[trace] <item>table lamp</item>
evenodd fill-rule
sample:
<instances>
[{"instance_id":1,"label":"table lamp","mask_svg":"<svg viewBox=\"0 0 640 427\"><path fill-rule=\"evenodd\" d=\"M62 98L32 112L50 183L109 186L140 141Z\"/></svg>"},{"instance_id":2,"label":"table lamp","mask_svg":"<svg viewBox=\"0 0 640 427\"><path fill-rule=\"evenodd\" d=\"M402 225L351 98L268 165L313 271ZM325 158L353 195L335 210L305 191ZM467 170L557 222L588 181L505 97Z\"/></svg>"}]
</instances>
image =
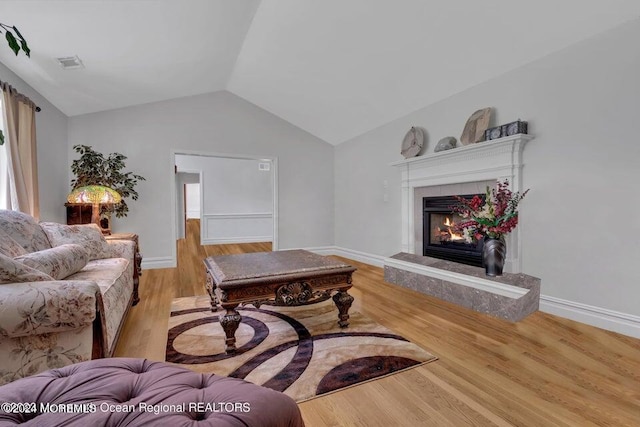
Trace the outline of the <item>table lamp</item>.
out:
<instances>
[{"instance_id":1,"label":"table lamp","mask_svg":"<svg viewBox=\"0 0 640 427\"><path fill-rule=\"evenodd\" d=\"M101 205L110 204L116 204L121 202L122 198L119 193L109 187L98 185L89 185L74 189L67 197L67 203L85 203L92 204L92 216L91 221L97 225L102 229L100 222L100 215Z\"/></svg>"}]
</instances>

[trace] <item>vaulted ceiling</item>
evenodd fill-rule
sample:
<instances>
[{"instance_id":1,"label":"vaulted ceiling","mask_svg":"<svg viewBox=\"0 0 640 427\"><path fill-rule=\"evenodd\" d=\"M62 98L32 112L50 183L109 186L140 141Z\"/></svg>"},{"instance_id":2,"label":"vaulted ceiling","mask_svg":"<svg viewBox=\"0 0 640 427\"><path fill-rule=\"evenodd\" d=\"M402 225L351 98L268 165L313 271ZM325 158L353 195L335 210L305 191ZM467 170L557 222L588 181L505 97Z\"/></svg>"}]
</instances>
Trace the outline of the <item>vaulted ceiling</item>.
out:
<instances>
[{"instance_id":1,"label":"vaulted ceiling","mask_svg":"<svg viewBox=\"0 0 640 427\"><path fill-rule=\"evenodd\" d=\"M32 57L14 56L8 48L0 48L0 60L68 116L77 115L226 89L330 143L337 144L515 68L640 16L639 0L453 0L93 0L0 0L0 22L17 26L32 48ZM79 55L86 68L63 71L54 58Z\"/></svg>"}]
</instances>

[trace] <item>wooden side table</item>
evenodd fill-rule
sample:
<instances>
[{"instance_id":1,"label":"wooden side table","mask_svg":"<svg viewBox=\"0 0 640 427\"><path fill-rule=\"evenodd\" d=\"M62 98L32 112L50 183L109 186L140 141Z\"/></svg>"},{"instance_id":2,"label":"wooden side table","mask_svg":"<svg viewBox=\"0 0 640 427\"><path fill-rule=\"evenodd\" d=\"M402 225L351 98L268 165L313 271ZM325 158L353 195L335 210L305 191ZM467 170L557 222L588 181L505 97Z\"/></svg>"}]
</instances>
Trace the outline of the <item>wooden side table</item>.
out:
<instances>
[{"instance_id":1,"label":"wooden side table","mask_svg":"<svg viewBox=\"0 0 640 427\"><path fill-rule=\"evenodd\" d=\"M139 287L139 278L142 274L141 263L143 258L140 252L139 245L139 239L137 234L131 233L113 233L115 234L106 235L104 236L107 241L112 240L127 240L135 242L135 257L133 277L133 300L132 305L136 305L140 301L138 289Z\"/></svg>"},{"instance_id":2,"label":"wooden side table","mask_svg":"<svg viewBox=\"0 0 640 427\"><path fill-rule=\"evenodd\" d=\"M67 221L67 225L86 224L91 224L92 222L93 205L90 203L65 203ZM102 231L103 235L111 235L111 221L110 217L101 217L99 223L99 225Z\"/></svg>"}]
</instances>

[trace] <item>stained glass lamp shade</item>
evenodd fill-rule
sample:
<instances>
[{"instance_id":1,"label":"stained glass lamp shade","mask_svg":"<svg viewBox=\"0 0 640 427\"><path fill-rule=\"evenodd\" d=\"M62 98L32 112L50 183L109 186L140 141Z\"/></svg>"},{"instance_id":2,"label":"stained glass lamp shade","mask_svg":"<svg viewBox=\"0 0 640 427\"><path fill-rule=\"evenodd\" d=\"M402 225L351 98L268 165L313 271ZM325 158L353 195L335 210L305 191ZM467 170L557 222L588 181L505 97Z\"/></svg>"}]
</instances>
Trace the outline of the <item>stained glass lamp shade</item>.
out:
<instances>
[{"instance_id":1,"label":"stained glass lamp shade","mask_svg":"<svg viewBox=\"0 0 640 427\"><path fill-rule=\"evenodd\" d=\"M88 203L92 204L92 222L100 226L100 205L107 204L115 204L120 203L122 199L119 193L108 187L96 185L90 185L74 189L67 197L67 202L72 203Z\"/></svg>"}]
</instances>

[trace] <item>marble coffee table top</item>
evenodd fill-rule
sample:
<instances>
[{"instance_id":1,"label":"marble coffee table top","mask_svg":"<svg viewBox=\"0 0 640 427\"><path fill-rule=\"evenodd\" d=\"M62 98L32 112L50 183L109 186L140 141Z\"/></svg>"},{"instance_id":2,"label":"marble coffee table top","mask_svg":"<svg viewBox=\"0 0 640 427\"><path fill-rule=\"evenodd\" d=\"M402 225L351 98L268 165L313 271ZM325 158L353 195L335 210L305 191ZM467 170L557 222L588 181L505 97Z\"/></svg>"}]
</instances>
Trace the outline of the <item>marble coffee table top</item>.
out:
<instances>
[{"instance_id":1,"label":"marble coffee table top","mask_svg":"<svg viewBox=\"0 0 640 427\"><path fill-rule=\"evenodd\" d=\"M212 275L216 285L222 285L247 281L254 279L263 279L271 277L277 277L302 274L309 275L329 273L336 271L353 272L356 268L337 260L303 250L284 250L286 251L263 252L209 257L205 259L205 263Z\"/></svg>"}]
</instances>

